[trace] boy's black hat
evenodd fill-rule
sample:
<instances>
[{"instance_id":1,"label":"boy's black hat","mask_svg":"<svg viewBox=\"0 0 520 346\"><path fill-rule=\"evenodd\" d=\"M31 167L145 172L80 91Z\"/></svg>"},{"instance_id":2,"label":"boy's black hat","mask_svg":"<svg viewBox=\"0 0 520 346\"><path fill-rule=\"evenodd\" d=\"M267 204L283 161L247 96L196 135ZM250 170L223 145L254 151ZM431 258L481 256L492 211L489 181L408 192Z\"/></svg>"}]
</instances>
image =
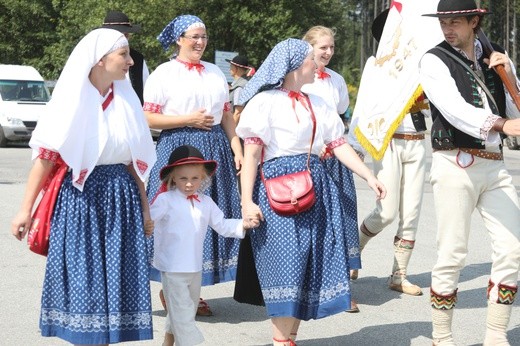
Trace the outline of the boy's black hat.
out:
<instances>
[{"instance_id":1,"label":"boy's black hat","mask_svg":"<svg viewBox=\"0 0 520 346\"><path fill-rule=\"evenodd\" d=\"M175 149L171 154L168 161L168 164L161 169L160 174L160 179L163 180L171 171L174 167L183 165L188 164L203 164L208 174L208 175L212 175L215 171L217 167L217 162L213 160L205 160L203 156L200 151L196 148L192 146L188 145L184 145Z\"/></svg>"}]
</instances>

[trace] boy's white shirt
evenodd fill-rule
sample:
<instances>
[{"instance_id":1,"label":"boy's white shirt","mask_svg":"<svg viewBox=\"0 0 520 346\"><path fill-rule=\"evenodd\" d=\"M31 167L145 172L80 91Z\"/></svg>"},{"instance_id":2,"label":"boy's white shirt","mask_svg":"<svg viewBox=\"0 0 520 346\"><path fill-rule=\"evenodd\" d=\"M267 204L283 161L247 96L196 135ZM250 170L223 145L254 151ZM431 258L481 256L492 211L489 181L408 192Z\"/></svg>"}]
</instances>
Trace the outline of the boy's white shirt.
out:
<instances>
[{"instance_id":1,"label":"boy's white shirt","mask_svg":"<svg viewBox=\"0 0 520 346\"><path fill-rule=\"evenodd\" d=\"M223 213L210 197L202 194L198 195L198 200L192 199L193 203L180 191L174 189L158 195L150 208L151 218L155 221L154 240L154 249L153 266L160 271L169 272L200 272L203 268L203 244L209 226L218 233L225 237L244 238L243 219L225 219Z\"/></svg>"}]
</instances>

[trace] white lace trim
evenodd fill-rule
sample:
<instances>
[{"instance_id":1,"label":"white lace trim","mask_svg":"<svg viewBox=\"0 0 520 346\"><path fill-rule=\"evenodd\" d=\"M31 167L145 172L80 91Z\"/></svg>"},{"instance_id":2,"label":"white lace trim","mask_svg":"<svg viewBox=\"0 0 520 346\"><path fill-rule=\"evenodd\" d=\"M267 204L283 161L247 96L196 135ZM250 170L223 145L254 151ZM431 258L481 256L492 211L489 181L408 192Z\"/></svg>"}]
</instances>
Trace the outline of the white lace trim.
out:
<instances>
[{"instance_id":1,"label":"white lace trim","mask_svg":"<svg viewBox=\"0 0 520 346\"><path fill-rule=\"evenodd\" d=\"M231 268L236 268L238 263L238 256L234 256L233 258L225 260L221 259L219 259L218 266L213 265L216 263L212 260L210 260L203 262L203 273L210 272L214 272L216 268L217 269L222 270L228 270Z\"/></svg>"},{"instance_id":2,"label":"white lace trim","mask_svg":"<svg viewBox=\"0 0 520 346\"><path fill-rule=\"evenodd\" d=\"M263 296L266 301L273 303L279 303L297 300L309 305L314 305L323 304L335 299L339 296L350 293L350 285L345 281L344 283L339 283L335 286L320 290L318 293L310 291L306 292L301 291L299 287L294 286L274 287L262 289Z\"/></svg>"},{"instance_id":3,"label":"white lace trim","mask_svg":"<svg viewBox=\"0 0 520 346\"><path fill-rule=\"evenodd\" d=\"M41 323L44 325L57 325L76 332L101 332L111 330L134 330L151 328L152 324L151 312L121 313L107 315L103 314L74 314L55 309L42 309L41 316Z\"/></svg>"}]
</instances>

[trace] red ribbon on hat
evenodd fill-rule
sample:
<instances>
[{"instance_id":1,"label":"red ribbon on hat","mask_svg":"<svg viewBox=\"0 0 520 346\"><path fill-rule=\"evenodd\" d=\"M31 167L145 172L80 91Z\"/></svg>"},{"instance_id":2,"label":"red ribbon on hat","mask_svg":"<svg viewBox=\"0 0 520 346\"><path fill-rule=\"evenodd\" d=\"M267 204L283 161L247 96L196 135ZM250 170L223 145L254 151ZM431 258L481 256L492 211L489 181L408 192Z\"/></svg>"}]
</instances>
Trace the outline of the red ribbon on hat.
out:
<instances>
[{"instance_id":1,"label":"red ribbon on hat","mask_svg":"<svg viewBox=\"0 0 520 346\"><path fill-rule=\"evenodd\" d=\"M200 74L204 69L204 65L203 65L199 63L194 63L188 62L181 60L178 58L176 58L177 61L181 63L189 70L196 69Z\"/></svg>"}]
</instances>

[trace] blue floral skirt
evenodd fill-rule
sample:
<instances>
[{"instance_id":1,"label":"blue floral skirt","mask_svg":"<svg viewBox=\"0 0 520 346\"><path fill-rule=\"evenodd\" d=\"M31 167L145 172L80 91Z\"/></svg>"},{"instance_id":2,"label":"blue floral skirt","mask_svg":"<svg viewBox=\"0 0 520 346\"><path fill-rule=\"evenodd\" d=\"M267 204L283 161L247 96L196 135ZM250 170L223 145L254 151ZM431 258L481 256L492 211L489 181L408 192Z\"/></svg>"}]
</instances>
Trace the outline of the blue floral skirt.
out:
<instances>
[{"instance_id":1,"label":"blue floral skirt","mask_svg":"<svg viewBox=\"0 0 520 346\"><path fill-rule=\"evenodd\" d=\"M340 201L341 195L337 186L333 181L316 155L311 155L311 172L317 199L315 204L309 211L289 217L281 216L273 212L268 202L264 186L259 177L255 181L254 200L260 207L266 220L258 227L250 232L253 253L263 296L269 317L293 317L303 320L318 319L350 309L351 300L349 278L348 232L357 232L357 224L353 228L349 225L347 211ZM265 162L263 167L265 178L271 178L285 174L304 170L306 166L307 154L276 158Z\"/></svg>"},{"instance_id":2,"label":"blue floral skirt","mask_svg":"<svg viewBox=\"0 0 520 346\"><path fill-rule=\"evenodd\" d=\"M357 227L358 223L357 214L357 199L353 176L352 172L337 159L334 157L324 160L324 167L338 187L341 196L340 200L344 205L347 212L347 217L346 222L349 230L354 227L356 231L347 233L347 238L349 259L350 269L361 269L359 242L359 235Z\"/></svg>"},{"instance_id":3,"label":"blue floral skirt","mask_svg":"<svg viewBox=\"0 0 520 346\"><path fill-rule=\"evenodd\" d=\"M50 245L43 288L40 327L43 336L56 336L74 344L105 344L136 340L145 340L153 338L150 290L148 275L148 257L143 226L141 201L137 184L124 164L96 166L87 180L82 193L72 186L71 173L67 174L60 191L51 223Z\"/></svg>"},{"instance_id":4,"label":"blue floral skirt","mask_svg":"<svg viewBox=\"0 0 520 346\"><path fill-rule=\"evenodd\" d=\"M163 130L157 142L157 161L152 169L147 189L147 194L150 201L154 197L161 184L159 173L161 168L167 165L169 156L174 149L182 145L190 145L196 147L202 154L206 160L215 160L219 163L217 169L212 179L211 186L204 193L210 196L223 212L226 218L241 218L241 206L233 154L227 136L220 125L216 125L209 131L202 130L186 127L169 130ZM239 239L222 237L209 228L204 243L202 278L202 285L212 285L217 283L235 280L238 259ZM160 273L152 267L150 278L155 281L160 281Z\"/></svg>"}]
</instances>

